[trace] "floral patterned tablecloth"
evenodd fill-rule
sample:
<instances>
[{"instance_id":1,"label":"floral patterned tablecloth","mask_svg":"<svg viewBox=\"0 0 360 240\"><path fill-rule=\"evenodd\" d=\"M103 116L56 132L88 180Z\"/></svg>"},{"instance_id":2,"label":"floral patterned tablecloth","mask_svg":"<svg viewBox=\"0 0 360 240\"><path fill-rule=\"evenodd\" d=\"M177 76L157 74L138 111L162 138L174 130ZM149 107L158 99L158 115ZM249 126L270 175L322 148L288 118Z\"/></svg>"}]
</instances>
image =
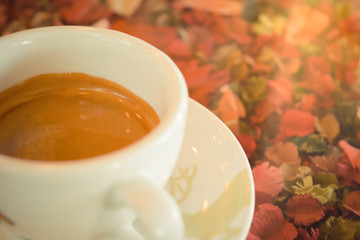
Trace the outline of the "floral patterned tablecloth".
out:
<instances>
[{"instance_id":1,"label":"floral patterned tablecloth","mask_svg":"<svg viewBox=\"0 0 360 240\"><path fill-rule=\"evenodd\" d=\"M216 114L232 131L244 148L252 168L256 193L256 207L252 226L247 240L277 240L294 239L307 240L330 239L343 240L360 239L360 37L360 0L75 0L0 0L0 34L4 35L25 29L53 25L89 25L122 31L138 37L154 45L169 55L176 63L186 78L190 96Z\"/></svg>"}]
</instances>

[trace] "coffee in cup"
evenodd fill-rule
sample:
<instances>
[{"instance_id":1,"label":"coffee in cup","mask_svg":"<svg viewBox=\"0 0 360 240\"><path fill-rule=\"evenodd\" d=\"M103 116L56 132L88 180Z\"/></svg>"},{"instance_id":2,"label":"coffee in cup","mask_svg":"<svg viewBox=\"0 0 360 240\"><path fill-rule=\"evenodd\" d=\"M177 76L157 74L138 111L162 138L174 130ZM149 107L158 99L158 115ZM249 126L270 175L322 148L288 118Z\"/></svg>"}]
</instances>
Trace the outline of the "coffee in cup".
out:
<instances>
[{"instance_id":1,"label":"coffee in cup","mask_svg":"<svg viewBox=\"0 0 360 240\"><path fill-rule=\"evenodd\" d=\"M124 147L134 142L144 136L159 124L159 119L155 111L149 104L133 93L120 85L102 78L82 73L66 73L54 74L44 74L35 76L0 93L0 149L0 153L23 159L57 161L81 159L96 156L114 151Z\"/></svg>"},{"instance_id":2,"label":"coffee in cup","mask_svg":"<svg viewBox=\"0 0 360 240\"><path fill-rule=\"evenodd\" d=\"M0 38L0 90L3 94L0 101L1 123L7 127L0 133L6 135L1 141L0 168L0 236L4 235L6 240L101 240L120 239L183 240L183 227L182 214L176 202L164 187L176 165L177 158L182 144L186 121L188 102L188 94L185 80L174 62L161 51L141 40L117 31L89 27L71 26L57 26L33 29L11 34ZM123 93L129 101L135 95L142 99L131 107L138 106L140 101L149 104L159 119L152 121L151 130L144 135L140 134L124 147L112 144L120 137L116 134L122 126L114 124L126 115L127 110L118 116L114 113L113 104L118 110ZM64 138L60 130L64 128L78 128L75 132L69 130L65 135L74 133L69 142L76 147L87 145L80 155L61 157L61 161L36 161L40 159L56 159L45 155L40 157L36 151L48 152L37 139L45 138L44 142L50 146L50 155L56 155L58 144L49 144L48 135L40 137L45 124L41 121L48 118L44 132L54 134L59 139ZM98 119L92 114L82 114L82 105L92 112L100 111L105 106L107 115ZM98 149L104 135L110 135L110 148L101 154ZM34 153L32 157L22 156L24 148ZM78 129L83 120L92 129L89 134L87 127ZM67 81L76 85L68 89L62 85ZM86 145L88 134L97 138ZM22 97L3 96L8 92ZM43 116L51 113L56 115L53 119ZM43 84L49 76L53 82ZM64 103L62 98L53 95L66 96ZM15 119L14 123L6 118ZM81 160L64 160L76 158Z\"/></svg>"}]
</instances>

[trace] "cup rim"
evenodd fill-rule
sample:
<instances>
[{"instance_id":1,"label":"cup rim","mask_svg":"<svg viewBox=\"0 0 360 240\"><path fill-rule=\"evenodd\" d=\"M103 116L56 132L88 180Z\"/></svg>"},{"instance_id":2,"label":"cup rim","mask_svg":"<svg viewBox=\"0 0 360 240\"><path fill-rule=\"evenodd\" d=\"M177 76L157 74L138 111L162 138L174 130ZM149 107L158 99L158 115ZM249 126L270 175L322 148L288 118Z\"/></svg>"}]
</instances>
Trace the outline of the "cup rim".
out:
<instances>
[{"instance_id":1,"label":"cup rim","mask_svg":"<svg viewBox=\"0 0 360 240\"><path fill-rule=\"evenodd\" d=\"M14 41L23 41L27 36L56 33L62 32L67 33L80 33L92 35L104 36L112 38L118 38L123 41L130 43L155 54L162 59L166 66L176 77L176 86L178 96L169 110L165 115L158 126L145 136L133 143L123 148L102 155L81 159L62 161L30 160L18 158L0 154L0 166L6 165L19 171L31 168L35 172L47 170L45 171L54 170L56 165L56 171L67 171L71 169L77 169L85 166L92 166L96 168L99 164L107 164L129 155L136 155L139 150L147 151L154 146L159 149L164 141L169 138L171 134L175 129L186 117L188 104L188 89L184 77L179 69L172 59L159 49L143 40L120 31L95 27L85 26L49 26L24 30L0 37L0 49L4 45L9 44Z\"/></svg>"}]
</instances>

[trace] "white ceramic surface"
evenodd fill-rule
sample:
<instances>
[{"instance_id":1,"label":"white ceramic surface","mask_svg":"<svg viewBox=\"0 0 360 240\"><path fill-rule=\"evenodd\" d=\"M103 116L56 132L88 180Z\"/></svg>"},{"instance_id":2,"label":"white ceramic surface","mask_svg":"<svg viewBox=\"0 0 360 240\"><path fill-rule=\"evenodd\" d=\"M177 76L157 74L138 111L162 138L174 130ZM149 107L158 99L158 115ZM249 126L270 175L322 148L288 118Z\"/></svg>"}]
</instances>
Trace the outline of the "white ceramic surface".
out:
<instances>
[{"instance_id":1,"label":"white ceramic surface","mask_svg":"<svg viewBox=\"0 0 360 240\"><path fill-rule=\"evenodd\" d=\"M246 238L252 221L254 206L254 186L250 168L243 150L232 134L222 122L210 112L195 101L189 100L189 111L184 141L176 167L166 187L177 200L180 205L184 217L186 234L185 240L218 240L223 239L242 240ZM2 234L0 229L0 240L6 240Z\"/></svg>"},{"instance_id":2,"label":"white ceramic surface","mask_svg":"<svg viewBox=\"0 0 360 240\"><path fill-rule=\"evenodd\" d=\"M111 153L81 161L51 162L26 161L0 155L0 224L8 233L12 232L21 237L11 239L52 240L65 240L132 239L142 239L132 227L133 220L138 216L137 229L149 239L181 239L181 214L173 200L163 188L174 168L181 145L184 132L188 100L187 88L182 75L174 63L162 52L141 40L116 31L86 27L63 26L33 29L20 32L0 38L0 91L37 74L48 73L81 72L111 80L124 86L151 104L161 119L161 124L145 137L125 148Z\"/></svg>"},{"instance_id":3,"label":"white ceramic surface","mask_svg":"<svg viewBox=\"0 0 360 240\"><path fill-rule=\"evenodd\" d=\"M223 239L240 240L246 239L252 220L254 208L254 187L251 170L246 156L241 146L227 127L213 114L195 101L190 100L188 113L187 124L183 144L177 164L167 185L167 189L176 199L182 211L185 225L186 240L219 240Z\"/></svg>"}]
</instances>

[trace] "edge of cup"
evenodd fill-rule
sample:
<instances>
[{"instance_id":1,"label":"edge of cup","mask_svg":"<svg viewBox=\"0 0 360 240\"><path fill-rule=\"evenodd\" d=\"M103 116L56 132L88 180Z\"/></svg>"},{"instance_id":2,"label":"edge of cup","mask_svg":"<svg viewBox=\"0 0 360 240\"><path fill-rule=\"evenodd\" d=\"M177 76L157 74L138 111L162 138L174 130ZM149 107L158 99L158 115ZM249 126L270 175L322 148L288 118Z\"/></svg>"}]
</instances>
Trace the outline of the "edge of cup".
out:
<instances>
[{"instance_id":1,"label":"edge of cup","mask_svg":"<svg viewBox=\"0 0 360 240\"><path fill-rule=\"evenodd\" d=\"M31 168L34 172L46 170L51 172L51 169L56 166L57 171L73 169L76 169L85 165L95 167L100 164L110 162L117 158L130 154L135 154L140 149L146 149L155 145L158 147L167 139L177 126L181 125L186 118L188 103L188 92L185 80L181 72L175 63L162 51L150 44L138 38L116 30L106 29L94 27L78 26L50 26L25 30L0 37L0 49L3 44L9 44L13 41L22 39L29 34L48 34L54 31L74 31L87 32L90 34L94 33L111 37L118 37L123 41L127 41L140 47L151 51L158 55L163 60L176 76L177 80L178 97L172 104L173 107L169 110L161 121L160 125L154 129L147 135L126 147L109 153L84 159L65 161L52 161L30 160L26 160L0 154L0 165L4 166L13 167L18 170ZM42 164L42 168L38 167Z\"/></svg>"}]
</instances>

